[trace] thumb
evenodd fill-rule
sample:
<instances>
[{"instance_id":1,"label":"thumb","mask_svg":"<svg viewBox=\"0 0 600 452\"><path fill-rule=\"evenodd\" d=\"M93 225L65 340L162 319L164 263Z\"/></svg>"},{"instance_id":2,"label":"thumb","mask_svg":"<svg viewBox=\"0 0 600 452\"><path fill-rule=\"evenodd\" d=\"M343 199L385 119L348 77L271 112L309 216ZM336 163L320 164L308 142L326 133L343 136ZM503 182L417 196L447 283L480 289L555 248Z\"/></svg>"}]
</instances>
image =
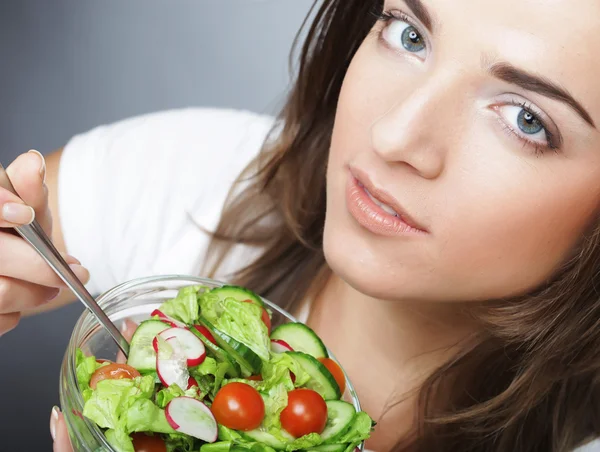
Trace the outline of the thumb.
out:
<instances>
[{"instance_id":1,"label":"thumb","mask_svg":"<svg viewBox=\"0 0 600 452\"><path fill-rule=\"evenodd\" d=\"M64 416L58 407L54 407L52 411L50 427L52 436L54 440L53 449L54 452L73 452Z\"/></svg>"}]
</instances>

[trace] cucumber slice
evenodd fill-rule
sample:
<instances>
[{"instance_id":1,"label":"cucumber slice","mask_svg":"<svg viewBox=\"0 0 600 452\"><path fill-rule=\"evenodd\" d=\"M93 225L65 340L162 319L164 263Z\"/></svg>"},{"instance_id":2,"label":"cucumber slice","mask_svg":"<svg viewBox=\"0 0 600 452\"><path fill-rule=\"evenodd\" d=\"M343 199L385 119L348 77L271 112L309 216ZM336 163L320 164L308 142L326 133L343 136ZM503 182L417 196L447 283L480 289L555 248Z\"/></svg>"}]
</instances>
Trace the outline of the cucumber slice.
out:
<instances>
[{"instance_id":1,"label":"cucumber slice","mask_svg":"<svg viewBox=\"0 0 600 452\"><path fill-rule=\"evenodd\" d=\"M140 323L133 336L130 345L130 349L127 364L133 367L142 373L152 372L156 372L156 354L151 343L157 334L171 327L168 324L158 320L147 320Z\"/></svg>"},{"instance_id":2,"label":"cucumber slice","mask_svg":"<svg viewBox=\"0 0 600 452\"><path fill-rule=\"evenodd\" d=\"M220 441L219 442L203 444L200 448L200 452L229 452L232 446L232 441Z\"/></svg>"},{"instance_id":3,"label":"cucumber slice","mask_svg":"<svg viewBox=\"0 0 600 452\"><path fill-rule=\"evenodd\" d=\"M343 452L346 450L347 446L346 444L327 444L318 446L306 449L307 451L316 452ZM203 450L200 452L204 452Z\"/></svg>"},{"instance_id":4,"label":"cucumber slice","mask_svg":"<svg viewBox=\"0 0 600 452\"><path fill-rule=\"evenodd\" d=\"M210 294L218 296L222 301L226 298L233 298L238 301L250 300L254 303L260 306L264 307L264 303L260 297L256 294L248 289L240 286L230 285L226 285L212 290L211 289Z\"/></svg>"},{"instance_id":5,"label":"cucumber slice","mask_svg":"<svg viewBox=\"0 0 600 452\"><path fill-rule=\"evenodd\" d=\"M211 333L214 337L219 346L239 363L241 370L242 376L246 377L259 374L262 367L262 362L259 356L246 346L217 329L207 320L201 316L199 320L201 324L205 326Z\"/></svg>"},{"instance_id":6,"label":"cucumber slice","mask_svg":"<svg viewBox=\"0 0 600 452\"><path fill-rule=\"evenodd\" d=\"M284 442L280 440L274 436L267 432L258 429L244 432L237 432L245 439L251 441L255 441L268 446L276 450L285 450L288 442L294 441L294 437L282 429L281 434L288 440Z\"/></svg>"},{"instance_id":7,"label":"cucumber slice","mask_svg":"<svg viewBox=\"0 0 600 452\"><path fill-rule=\"evenodd\" d=\"M329 442L334 442L340 438L352 425L356 412L356 411L353 405L344 401L338 400L331 400L326 402L327 408L327 424L321 435L324 441Z\"/></svg>"},{"instance_id":8,"label":"cucumber slice","mask_svg":"<svg viewBox=\"0 0 600 452\"><path fill-rule=\"evenodd\" d=\"M310 375L311 379L306 383L305 387L313 390L320 394L326 401L331 400L337 400L341 398L341 392L340 388L332 374L324 365L311 355L301 352L286 352L298 361L302 368Z\"/></svg>"},{"instance_id":9,"label":"cucumber slice","mask_svg":"<svg viewBox=\"0 0 600 452\"><path fill-rule=\"evenodd\" d=\"M225 362L230 364L230 370L225 374L231 378L238 378L241 374L241 370L239 365L234 359L231 355L221 348L215 345L196 329L193 327L189 329L203 342L207 351L207 354L215 358L216 361L221 362Z\"/></svg>"},{"instance_id":10,"label":"cucumber slice","mask_svg":"<svg viewBox=\"0 0 600 452\"><path fill-rule=\"evenodd\" d=\"M328 357L327 349L321 340L314 331L304 324L300 323L289 323L278 326L272 333L270 339L283 340L292 347L294 351L304 352L316 358L324 358Z\"/></svg>"}]
</instances>

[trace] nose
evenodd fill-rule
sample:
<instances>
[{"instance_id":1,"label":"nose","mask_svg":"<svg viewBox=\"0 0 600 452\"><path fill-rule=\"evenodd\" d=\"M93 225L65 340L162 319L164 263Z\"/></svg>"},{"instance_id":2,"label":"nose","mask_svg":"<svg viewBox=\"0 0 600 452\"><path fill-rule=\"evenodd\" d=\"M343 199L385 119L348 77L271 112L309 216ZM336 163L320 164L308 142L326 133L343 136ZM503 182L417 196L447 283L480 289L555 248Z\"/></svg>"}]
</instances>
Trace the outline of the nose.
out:
<instances>
[{"instance_id":1,"label":"nose","mask_svg":"<svg viewBox=\"0 0 600 452\"><path fill-rule=\"evenodd\" d=\"M451 143L450 139L460 128L461 115L460 96L460 89L457 89L456 76L447 75L427 78L409 88L401 88L402 94L395 93L390 94L400 98L394 102L393 106L372 125L371 138L374 151L386 162L407 165L424 178L433 179L437 177L443 172ZM411 90L405 95L407 89Z\"/></svg>"}]
</instances>

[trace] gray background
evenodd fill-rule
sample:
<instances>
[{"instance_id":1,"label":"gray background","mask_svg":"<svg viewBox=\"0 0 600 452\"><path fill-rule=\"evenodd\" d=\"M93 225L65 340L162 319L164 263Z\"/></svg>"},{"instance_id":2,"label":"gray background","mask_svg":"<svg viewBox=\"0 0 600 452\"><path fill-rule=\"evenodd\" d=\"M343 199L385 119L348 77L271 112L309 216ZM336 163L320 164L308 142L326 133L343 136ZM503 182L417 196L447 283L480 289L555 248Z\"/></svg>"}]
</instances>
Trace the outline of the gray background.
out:
<instances>
[{"instance_id":1,"label":"gray background","mask_svg":"<svg viewBox=\"0 0 600 452\"><path fill-rule=\"evenodd\" d=\"M64 0L3 0L0 4L0 161L5 165L31 147L46 153L63 145L73 135L98 125L138 114L164 109L191 106L226 106L274 114L280 105L289 82L288 55L294 36L310 7L312 0L111 0L96 1ZM52 450L48 426L51 406L58 403L58 379L60 363L73 325L82 308L75 304L54 312L23 320L18 328L0 339L0 358L2 362L0 376L0 452Z\"/></svg>"}]
</instances>

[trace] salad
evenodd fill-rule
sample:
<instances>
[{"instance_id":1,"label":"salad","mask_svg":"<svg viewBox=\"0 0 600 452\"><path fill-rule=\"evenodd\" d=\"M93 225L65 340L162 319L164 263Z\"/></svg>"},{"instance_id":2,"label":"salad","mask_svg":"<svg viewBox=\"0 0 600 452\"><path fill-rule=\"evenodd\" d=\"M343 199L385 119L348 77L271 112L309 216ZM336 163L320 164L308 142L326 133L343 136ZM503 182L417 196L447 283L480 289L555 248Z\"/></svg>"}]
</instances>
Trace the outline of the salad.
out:
<instances>
[{"instance_id":1,"label":"salad","mask_svg":"<svg viewBox=\"0 0 600 452\"><path fill-rule=\"evenodd\" d=\"M129 356L126 365L87 356L78 348L76 358L76 375L85 405L81 414L102 429L109 444L118 452L164 451L237 452L247 451L260 452L291 451L351 452L369 436L375 424L368 414L342 399L346 384L344 373L336 362L330 358L322 340L303 323L285 323L271 330L271 314L260 297L243 287L229 285L216 288L196 285L180 289L176 297L165 302L138 326L131 340Z\"/></svg>"}]
</instances>

